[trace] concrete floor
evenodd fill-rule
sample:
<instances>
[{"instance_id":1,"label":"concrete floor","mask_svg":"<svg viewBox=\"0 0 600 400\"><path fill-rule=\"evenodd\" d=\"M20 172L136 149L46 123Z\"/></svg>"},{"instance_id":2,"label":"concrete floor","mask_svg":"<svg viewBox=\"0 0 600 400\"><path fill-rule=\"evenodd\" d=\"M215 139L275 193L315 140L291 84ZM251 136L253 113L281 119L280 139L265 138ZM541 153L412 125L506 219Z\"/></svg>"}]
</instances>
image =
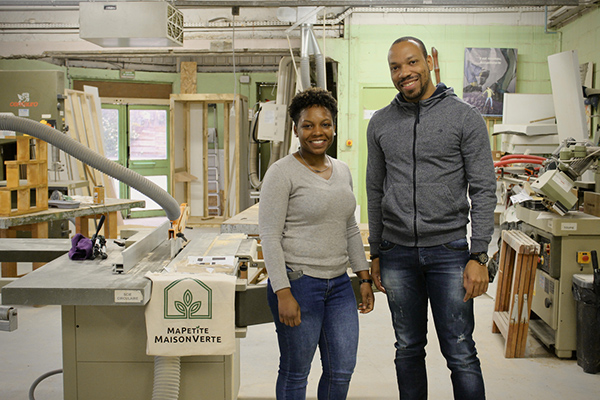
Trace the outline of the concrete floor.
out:
<instances>
[{"instance_id":1,"label":"concrete floor","mask_svg":"<svg viewBox=\"0 0 600 400\"><path fill-rule=\"evenodd\" d=\"M485 295L475 300L476 324L475 338L482 364L488 400L517 400L528 399L561 400L583 400L600 398L600 374L593 375L584 373L574 360L559 359L530 335L527 345L526 357L521 359L504 359L504 341L501 335L491 333L491 318L495 302L491 296ZM0 332L0 400L18 400L27 399L30 386L42 374L61 368L61 345L60 306L29 307L18 306L19 328L13 332ZM349 399L358 400L387 400L398 399L393 360L394 354L394 339L386 299L382 293L377 293L375 310L369 314L360 316L361 328L358 361L351 385ZM238 400L275 400L274 391L278 362L278 347L273 323L248 327L247 337L241 340L241 384ZM430 384L430 399L439 400L452 399L452 394L449 373L439 350L432 322L430 317L430 334L427 358ZM35 392L35 398L39 400L62 400L62 375L58 374L41 381ZM319 377L319 359L317 355L313 364L313 370L309 378L308 399L316 399L316 387ZM488 293L495 293L495 285L491 285Z\"/></svg>"}]
</instances>

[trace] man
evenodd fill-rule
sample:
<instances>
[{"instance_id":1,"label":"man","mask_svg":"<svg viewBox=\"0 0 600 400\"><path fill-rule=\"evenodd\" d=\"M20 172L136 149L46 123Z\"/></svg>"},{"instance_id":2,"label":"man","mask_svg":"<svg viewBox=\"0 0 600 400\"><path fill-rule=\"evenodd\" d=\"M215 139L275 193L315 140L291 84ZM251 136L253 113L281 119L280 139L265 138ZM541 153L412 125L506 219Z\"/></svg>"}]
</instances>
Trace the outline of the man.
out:
<instances>
[{"instance_id":1,"label":"man","mask_svg":"<svg viewBox=\"0 0 600 400\"><path fill-rule=\"evenodd\" d=\"M368 210L373 278L378 289L387 294L396 336L396 350L395 363L401 400L427 399L427 380L425 362L428 302L431 306L439 342L451 374L455 400L485 399L483 378L472 335L474 327L473 298L485 293L488 285L487 250L494 228L495 176L486 126L478 111L457 97L452 90L441 83L434 87L430 74L434 64L422 42L415 37L404 37L395 41L389 50L388 59L392 80L399 93L388 106L376 112L370 121L367 132L368 150L367 182ZM470 250L466 237L469 216L471 220Z\"/></svg>"}]
</instances>

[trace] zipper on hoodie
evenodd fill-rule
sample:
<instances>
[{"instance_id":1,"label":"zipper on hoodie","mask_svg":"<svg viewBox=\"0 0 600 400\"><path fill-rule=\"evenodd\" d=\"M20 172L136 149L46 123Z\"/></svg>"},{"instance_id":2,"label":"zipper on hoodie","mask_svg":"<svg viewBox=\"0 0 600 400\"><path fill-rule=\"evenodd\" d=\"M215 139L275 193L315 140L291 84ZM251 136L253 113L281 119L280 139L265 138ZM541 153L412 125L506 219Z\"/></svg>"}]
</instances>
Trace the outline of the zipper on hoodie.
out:
<instances>
[{"instance_id":1,"label":"zipper on hoodie","mask_svg":"<svg viewBox=\"0 0 600 400\"><path fill-rule=\"evenodd\" d=\"M417 101L416 115L415 122L413 128L413 147L412 151L413 159L413 208L414 212L413 217L413 224L415 243L415 247L419 246L418 245L417 218L417 197L416 170L417 169L416 162L416 153L417 131L417 126L420 121L420 106Z\"/></svg>"}]
</instances>

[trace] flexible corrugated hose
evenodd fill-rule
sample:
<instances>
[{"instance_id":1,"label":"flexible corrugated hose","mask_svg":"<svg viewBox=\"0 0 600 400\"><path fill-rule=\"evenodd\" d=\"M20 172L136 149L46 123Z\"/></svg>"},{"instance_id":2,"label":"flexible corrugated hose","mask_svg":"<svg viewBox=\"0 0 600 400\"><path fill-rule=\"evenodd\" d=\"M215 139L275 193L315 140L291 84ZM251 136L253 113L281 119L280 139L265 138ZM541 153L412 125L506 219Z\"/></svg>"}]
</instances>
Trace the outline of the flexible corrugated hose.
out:
<instances>
[{"instance_id":1,"label":"flexible corrugated hose","mask_svg":"<svg viewBox=\"0 0 600 400\"><path fill-rule=\"evenodd\" d=\"M32 120L12 115L0 115L0 130L14 131L30 135L45 141L98 170L134 188L152 199L162 207L171 221L177 220L181 213L179 204L173 197L157 185L136 172L106 158L57 130L51 127Z\"/></svg>"}]
</instances>

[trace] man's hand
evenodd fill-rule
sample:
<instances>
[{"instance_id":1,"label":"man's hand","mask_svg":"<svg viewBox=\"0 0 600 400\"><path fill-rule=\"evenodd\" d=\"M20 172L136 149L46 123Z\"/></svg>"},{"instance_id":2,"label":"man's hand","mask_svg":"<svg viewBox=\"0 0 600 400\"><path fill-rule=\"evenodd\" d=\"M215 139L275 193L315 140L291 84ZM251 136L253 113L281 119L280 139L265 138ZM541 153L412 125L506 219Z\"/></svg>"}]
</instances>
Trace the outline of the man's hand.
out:
<instances>
[{"instance_id":1,"label":"man's hand","mask_svg":"<svg viewBox=\"0 0 600 400\"><path fill-rule=\"evenodd\" d=\"M371 261L371 276L377 289L384 293L386 293L386 291L382 284L381 279L379 260L379 258L376 258Z\"/></svg>"},{"instance_id":2,"label":"man's hand","mask_svg":"<svg viewBox=\"0 0 600 400\"><path fill-rule=\"evenodd\" d=\"M301 311L299 305L293 296L291 292L290 288L285 288L276 292L278 299L278 306L279 316L280 322L291 327L299 326L301 322Z\"/></svg>"},{"instance_id":3,"label":"man's hand","mask_svg":"<svg viewBox=\"0 0 600 400\"><path fill-rule=\"evenodd\" d=\"M488 269L486 265L482 265L475 260L469 260L465 268L464 275L464 282L463 284L466 291L466 294L464 298L464 302L468 301L468 300L479 296L482 294L486 293L489 283Z\"/></svg>"}]
</instances>

